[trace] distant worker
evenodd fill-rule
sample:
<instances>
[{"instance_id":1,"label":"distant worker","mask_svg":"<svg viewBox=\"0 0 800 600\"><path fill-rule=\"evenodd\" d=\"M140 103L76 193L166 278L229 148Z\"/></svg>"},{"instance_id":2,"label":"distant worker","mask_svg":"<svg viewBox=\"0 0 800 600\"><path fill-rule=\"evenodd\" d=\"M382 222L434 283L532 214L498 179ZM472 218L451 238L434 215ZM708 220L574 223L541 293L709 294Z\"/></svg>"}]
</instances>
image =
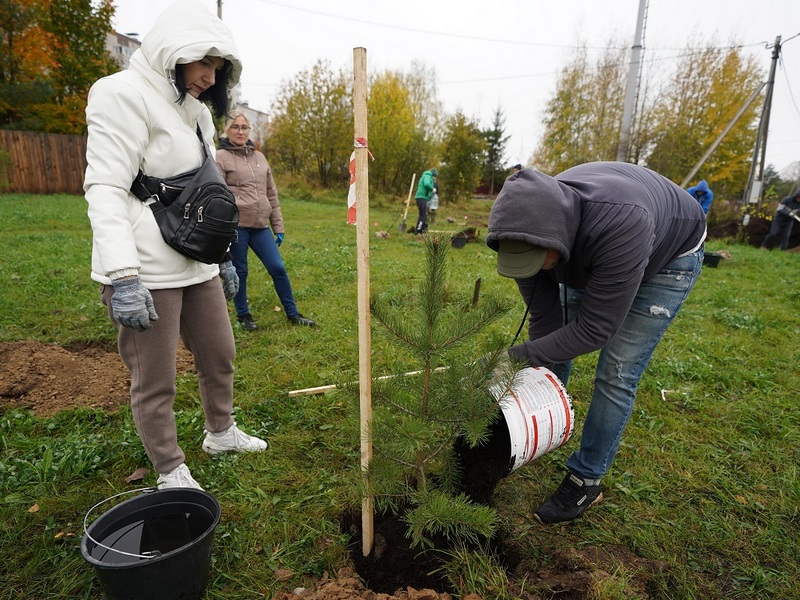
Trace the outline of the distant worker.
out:
<instances>
[{"instance_id":1,"label":"distant worker","mask_svg":"<svg viewBox=\"0 0 800 600\"><path fill-rule=\"evenodd\" d=\"M695 198L699 202L704 213L708 214L709 209L714 197L713 193L705 180L701 180L698 184L687 189L687 192Z\"/></svg>"},{"instance_id":2,"label":"distant worker","mask_svg":"<svg viewBox=\"0 0 800 600\"><path fill-rule=\"evenodd\" d=\"M439 196L438 177L434 177L435 185L428 207L429 213L429 224L434 224L439 205Z\"/></svg>"},{"instance_id":3,"label":"distant worker","mask_svg":"<svg viewBox=\"0 0 800 600\"><path fill-rule=\"evenodd\" d=\"M429 203L437 186L437 181L438 173L436 169L431 169L426 171L421 175L415 197L415 199L418 209L418 220L415 229L415 233L420 234L425 233L428 228L428 215Z\"/></svg>"},{"instance_id":4,"label":"distant worker","mask_svg":"<svg viewBox=\"0 0 800 600\"><path fill-rule=\"evenodd\" d=\"M780 246L781 250L786 251L788 247L794 221L800 214L800 187L797 187L791 195L785 198L780 202L773 218L772 224L768 233L765 237L761 245L761 249L768 249L773 239L779 236Z\"/></svg>"}]
</instances>

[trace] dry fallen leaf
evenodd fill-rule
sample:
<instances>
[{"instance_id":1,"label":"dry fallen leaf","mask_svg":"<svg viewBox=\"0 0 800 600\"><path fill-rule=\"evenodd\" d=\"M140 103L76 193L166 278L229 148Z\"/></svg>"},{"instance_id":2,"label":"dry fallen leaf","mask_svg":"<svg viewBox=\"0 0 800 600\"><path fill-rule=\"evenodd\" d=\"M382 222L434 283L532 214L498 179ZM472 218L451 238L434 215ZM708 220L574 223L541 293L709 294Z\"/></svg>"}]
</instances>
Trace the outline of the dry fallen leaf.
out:
<instances>
[{"instance_id":1,"label":"dry fallen leaf","mask_svg":"<svg viewBox=\"0 0 800 600\"><path fill-rule=\"evenodd\" d=\"M29 513L35 513L39 511L39 507L38 503L33 504L28 510Z\"/></svg>"},{"instance_id":2,"label":"dry fallen leaf","mask_svg":"<svg viewBox=\"0 0 800 600\"><path fill-rule=\"evenodd\" d=\"M743 505L747 505L748 503L747 499L743 496L739 495L736 495L736 499Z\"/></svg>"},{"instance_id":3,"label":"dry fallen leaf","mask_svg":"<svg viewBox=\"0 0 800 600\"><path fill-rule=\"evenodd\" d=\"M274 580L281 582L287 581L294 577L294 572L289 569L277 569L274 574Z\"/></svg>"},{"instance_id":4,"label":"dry fallen leaf","mask_svg":"<svg viewBox=\"0 0 800 600\"><path fill-rule=\"evenodd\" d=\"M127 483L138 481L142 481L147 474L149 473L149 469L145 467L138 468L124 480Z\"/></svg>"}]
</instances>

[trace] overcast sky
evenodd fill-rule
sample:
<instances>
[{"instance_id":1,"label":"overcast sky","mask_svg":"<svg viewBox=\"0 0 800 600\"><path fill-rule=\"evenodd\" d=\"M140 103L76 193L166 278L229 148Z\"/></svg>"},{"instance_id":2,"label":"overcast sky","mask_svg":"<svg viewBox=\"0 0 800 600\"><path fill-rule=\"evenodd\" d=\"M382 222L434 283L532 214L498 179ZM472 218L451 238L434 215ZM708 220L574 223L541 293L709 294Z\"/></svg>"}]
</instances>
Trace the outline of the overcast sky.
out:
<instances>
[{"instance_id":1,"label":"overcast sky","mask_svg":"<svg viewBox=\"0 0 800 600\"><path fill-rule=\"evenodd\" d=\"M244 64L240 95L251 107L268 112L280 83L313 66L318 59L328 59L335 70L352 68L353 47L367 48L367 67L371 73L388 69L408 72L414 59L436 71L439 99L450 114L459 108L488 128L496 107L501 107L506 118L508 164L527 163L543 130L541 122L546 101L552 96L560 69L574 57L575 47L584 43L598 53L612 39L628 49L633 43L640 0L559 0L544 2L533 0L402 0L223 0L222 17L233 33ZM800 158L800 0L649 0L643 54L645 79L673 68L688 40L712 41L719 47L739 43L760 62L766 77L771 61L771 46L779 35L784 44L776 75L766 159L780 170ZM145 35L156 17L173 0L115 0L117 32ZM218 0L197 0L215 14Z\"/></svg>"}]
</instances>

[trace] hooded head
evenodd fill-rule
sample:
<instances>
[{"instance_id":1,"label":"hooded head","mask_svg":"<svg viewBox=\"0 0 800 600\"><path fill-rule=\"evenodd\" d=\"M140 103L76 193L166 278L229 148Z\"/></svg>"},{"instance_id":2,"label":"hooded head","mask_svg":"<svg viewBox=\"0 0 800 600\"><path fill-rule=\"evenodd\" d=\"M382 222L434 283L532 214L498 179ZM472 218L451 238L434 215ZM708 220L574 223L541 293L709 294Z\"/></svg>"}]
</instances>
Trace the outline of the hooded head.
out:
<instances>
[{"instance_id":1,"label":"hooded head","mask_svg":"<svg viewBox=\"0 0 800 600\"><path fill-rule=\"evenodd\" d=\"M178 66L201 60L207 56L222 57L226 63L214 86L205 92L227 92L237 84L241 75L242 67L238 52L231 33L225 24L196 0L177 0L160 14L153 27L144 38L140 52L151 69L168 80L173 86L178 97L183 98L187 92L177 85L179 78L176 73ZM206 98L201 95L200 100L211 99L213 104L213 98Z\"/></svg>"},{"instance_id":2,"label":"hooded head","mask_svg":"<svg viewBox=\"0 0 800 600\"><path fill-rule=\"evenodd\" d=\"M501 275L518 278L530 277L538 271L544 262L548 249L555 249L560 255L563 263L569 260L573 241L580 217L579 201L576 194L569 187L553 178L529 167L513 174L506 180L490 212L486 244L498 253L498 271Z\"/></svg>"},{"instance_id":3,"label":"hooded head","mask_svg":"<svg viewBox=\"0 0 800 600\"><path fill-rule=\"evenodd\" d=\"M695 189L696 193L700 193L707 194L710 190L710 189L706 181L707 180L701 180L695 187Z\"/></svg>"}]
</instances>

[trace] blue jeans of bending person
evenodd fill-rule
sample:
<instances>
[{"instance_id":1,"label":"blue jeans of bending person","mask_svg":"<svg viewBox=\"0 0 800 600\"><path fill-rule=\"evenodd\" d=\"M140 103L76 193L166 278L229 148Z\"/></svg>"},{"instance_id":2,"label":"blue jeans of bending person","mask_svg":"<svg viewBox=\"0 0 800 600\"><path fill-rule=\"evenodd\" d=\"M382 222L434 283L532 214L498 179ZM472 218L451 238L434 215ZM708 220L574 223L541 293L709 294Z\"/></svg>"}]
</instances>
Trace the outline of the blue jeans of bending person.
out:
<instances>
[{"instance_id":1,"label":"blue jeans of bending person","mask_svg":"<svg viewBox=\"0 0 800 600\"><path fill-rule=\"evenodd\" d=\"M703 249L689 255L673 259L659 272L641 285L631 308L617 333L600 351L596 371L593 394L583 427L580 448L568 458L566 466L588 479L600 479L610 468L618 449L623 432L633 411L639 382L657 345L691 291L701 270ZM567 315L570 320L579 313L582 291L567 288ZM566 386L569 377L572 361L554 366L553 371Z\"/></svg>"},{"instance_id":2,"label":"blue jeans of bending person","mask_svg":"<svg viewBox=\"0 0 800 600\"><path fill-rule=\"evenodd\" d=\"M264 265L272 279L276 292L285 312L287 318L293 318L299 314L295 301L290 281L272 232L270 228L244 228L240 227L231 246L231 252L232 262L239 278L239 289L234 298L234 304L237 315L241 316L249 313L249 307L247 295L248 249L252 248L255 254Z\"/></svg>"}]
</instances>

